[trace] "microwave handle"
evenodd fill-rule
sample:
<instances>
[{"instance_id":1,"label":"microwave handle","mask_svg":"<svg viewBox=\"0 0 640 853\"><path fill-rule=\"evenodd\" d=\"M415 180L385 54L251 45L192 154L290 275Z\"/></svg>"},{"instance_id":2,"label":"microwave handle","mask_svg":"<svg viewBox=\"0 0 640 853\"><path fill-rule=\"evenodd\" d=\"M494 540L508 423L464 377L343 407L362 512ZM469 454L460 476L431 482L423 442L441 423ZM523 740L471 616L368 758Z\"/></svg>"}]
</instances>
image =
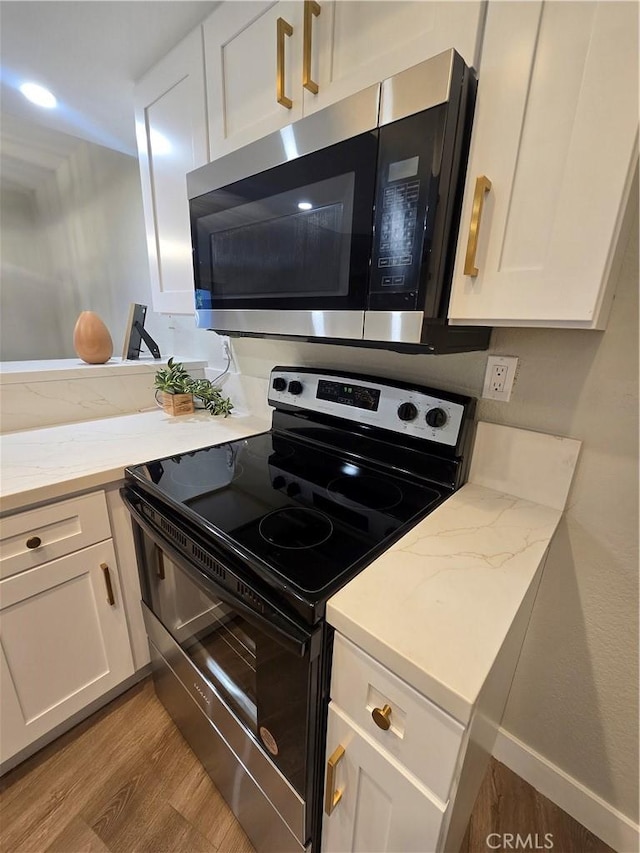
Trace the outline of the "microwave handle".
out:
<instances>
[{"instance_id":1,"label":"microwave handle","mask_svg":"<svg viewBox=\"0 0 640 853\"><path fill-rule=\"evenodd\" d=\"M226 603L232 606L249 621L254 623L263 633L301 657L305 656L309 647L316 645L311 643L311 631L308 635L287 622L286 618L275 613L269 620L244 603L242 598L226 588L219 585L212 579L207 576L184 555L174 548L150 523L140 511L139 506L142 500L140 496L126 488L121 489L122 498L134 521L180 568L188 573L190 578L206 592L214 591L216 595Z\"/></svg>"}]
</instances>

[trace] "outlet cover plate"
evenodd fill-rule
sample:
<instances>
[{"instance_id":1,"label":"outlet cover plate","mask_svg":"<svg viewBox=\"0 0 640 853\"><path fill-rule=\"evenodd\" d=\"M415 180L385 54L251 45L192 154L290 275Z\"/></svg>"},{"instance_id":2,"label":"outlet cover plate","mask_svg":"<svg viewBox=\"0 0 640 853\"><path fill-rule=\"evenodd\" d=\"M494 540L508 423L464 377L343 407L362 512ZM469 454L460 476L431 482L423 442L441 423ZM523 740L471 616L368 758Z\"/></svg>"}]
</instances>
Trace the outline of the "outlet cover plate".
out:
<instances>
[{"instance_id":1,"label":"outlet cover plate","mask_svg":"<svg viewBox=\"0 0 640 853\"><path fill-rule=\"evenodd\" d=\"M513 356L488 356L482 398L507 402L510 398L518 364L518 358Z\"/></svg>"}]
</instances>

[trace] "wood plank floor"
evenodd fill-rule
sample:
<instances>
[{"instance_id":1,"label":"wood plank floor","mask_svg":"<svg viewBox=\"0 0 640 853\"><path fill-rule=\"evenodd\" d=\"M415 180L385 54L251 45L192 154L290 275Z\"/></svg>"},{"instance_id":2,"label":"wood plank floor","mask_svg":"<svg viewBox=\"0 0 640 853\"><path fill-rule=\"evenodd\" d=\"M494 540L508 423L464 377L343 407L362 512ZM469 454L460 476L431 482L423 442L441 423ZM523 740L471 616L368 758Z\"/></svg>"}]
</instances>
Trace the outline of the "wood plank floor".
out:
<instances>
[{"instance_id":1,"label":"wood plank floor","mask_svg":"<svg viewBox=\"0 0 640 853\"><path fill-rule=\"evenodd\" d=\"M152 681L146 680L0 779L0 852L9 853L190 853L251 853L253 848L219 793L155 696ZM489 853L486 839L489 833L537 833L542 845L546 831L553 834L553 853L613 853L609 848L502 765L493 761L480 792L461 853Z\"/></svg>"}]
</instances>

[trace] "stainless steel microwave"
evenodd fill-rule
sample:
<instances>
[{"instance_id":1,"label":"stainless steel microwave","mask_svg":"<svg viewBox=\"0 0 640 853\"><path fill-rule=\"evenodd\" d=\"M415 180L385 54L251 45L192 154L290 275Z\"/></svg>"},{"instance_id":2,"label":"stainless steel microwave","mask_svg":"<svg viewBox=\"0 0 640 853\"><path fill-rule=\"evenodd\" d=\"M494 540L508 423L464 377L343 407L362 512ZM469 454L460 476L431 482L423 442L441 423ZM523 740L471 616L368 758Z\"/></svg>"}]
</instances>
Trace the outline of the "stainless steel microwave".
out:
<instances>
[{"instance_id":1,"label":"stainless steel microwave","mask_svg":"<svg viewBox=\"0 0 640 853\"><path fill-rule=\"evenodd\" d=\"M442 353L487 348L490 328L449 326L446 319L476 88L475 74L452 49L216 160L187 176L193 250L197 326L233 336L280 337Z\"/></svg>"}]
</instances>

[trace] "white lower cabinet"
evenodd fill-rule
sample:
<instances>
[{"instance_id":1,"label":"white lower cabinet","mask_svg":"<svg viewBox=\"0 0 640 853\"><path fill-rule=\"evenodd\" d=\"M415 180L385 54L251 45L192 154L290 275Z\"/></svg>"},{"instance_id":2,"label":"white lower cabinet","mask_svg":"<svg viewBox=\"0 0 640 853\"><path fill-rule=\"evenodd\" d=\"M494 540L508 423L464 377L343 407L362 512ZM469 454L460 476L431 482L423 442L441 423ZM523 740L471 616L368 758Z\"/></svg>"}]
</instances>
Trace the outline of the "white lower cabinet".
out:
<instances>
[{"instance_id":1,"label":"white lower cabinet","mask_svg":"<svg viewBox=\"0 0 640 853\"><path fill-rule=\"evenodd\" d=\"M404 853L434 853L443 849L443 841L450 812L449 808L465 740L464 726L343 636L336 632L334 642L326 753L326 766L322 848L325 853L355 851L400 851Z\"/></svg>"},{"instance_id":2,"label":"white lower cabinet","mask_svg":"<svg viewBox=\"0 0 640 853\"><path fill-rule=\"evenodd\" d=\"M322 848L326 853L394 851L405 853L423 853L436 850L446 807L424 786L389 755L382 750L332 702L329 707L327 742L327 762L341 746L344 751L332 770L327 771ZM340 796L328 815L327 797L332 804Z\"/></svg>"},{"instance_id":3,"label":"white lower cabinet","mask_svg":"<svg viewBox=\"0 0 640 853\"><path fill-rule=\"evenodd\" d=\"M3 577L0 583L0 763L5 763L133 675L134 667L122 585L118 569L104 493L99 493L56 503L2 519L2 544L5 555L1 565ZM103 539L77 551L72 546L92 536ZM23 538L27 542L25 555L20 549ZM32 565L23 569L27 555ZM57 559L47 558L61 552Z\"/></svg>"}]
</instances>

